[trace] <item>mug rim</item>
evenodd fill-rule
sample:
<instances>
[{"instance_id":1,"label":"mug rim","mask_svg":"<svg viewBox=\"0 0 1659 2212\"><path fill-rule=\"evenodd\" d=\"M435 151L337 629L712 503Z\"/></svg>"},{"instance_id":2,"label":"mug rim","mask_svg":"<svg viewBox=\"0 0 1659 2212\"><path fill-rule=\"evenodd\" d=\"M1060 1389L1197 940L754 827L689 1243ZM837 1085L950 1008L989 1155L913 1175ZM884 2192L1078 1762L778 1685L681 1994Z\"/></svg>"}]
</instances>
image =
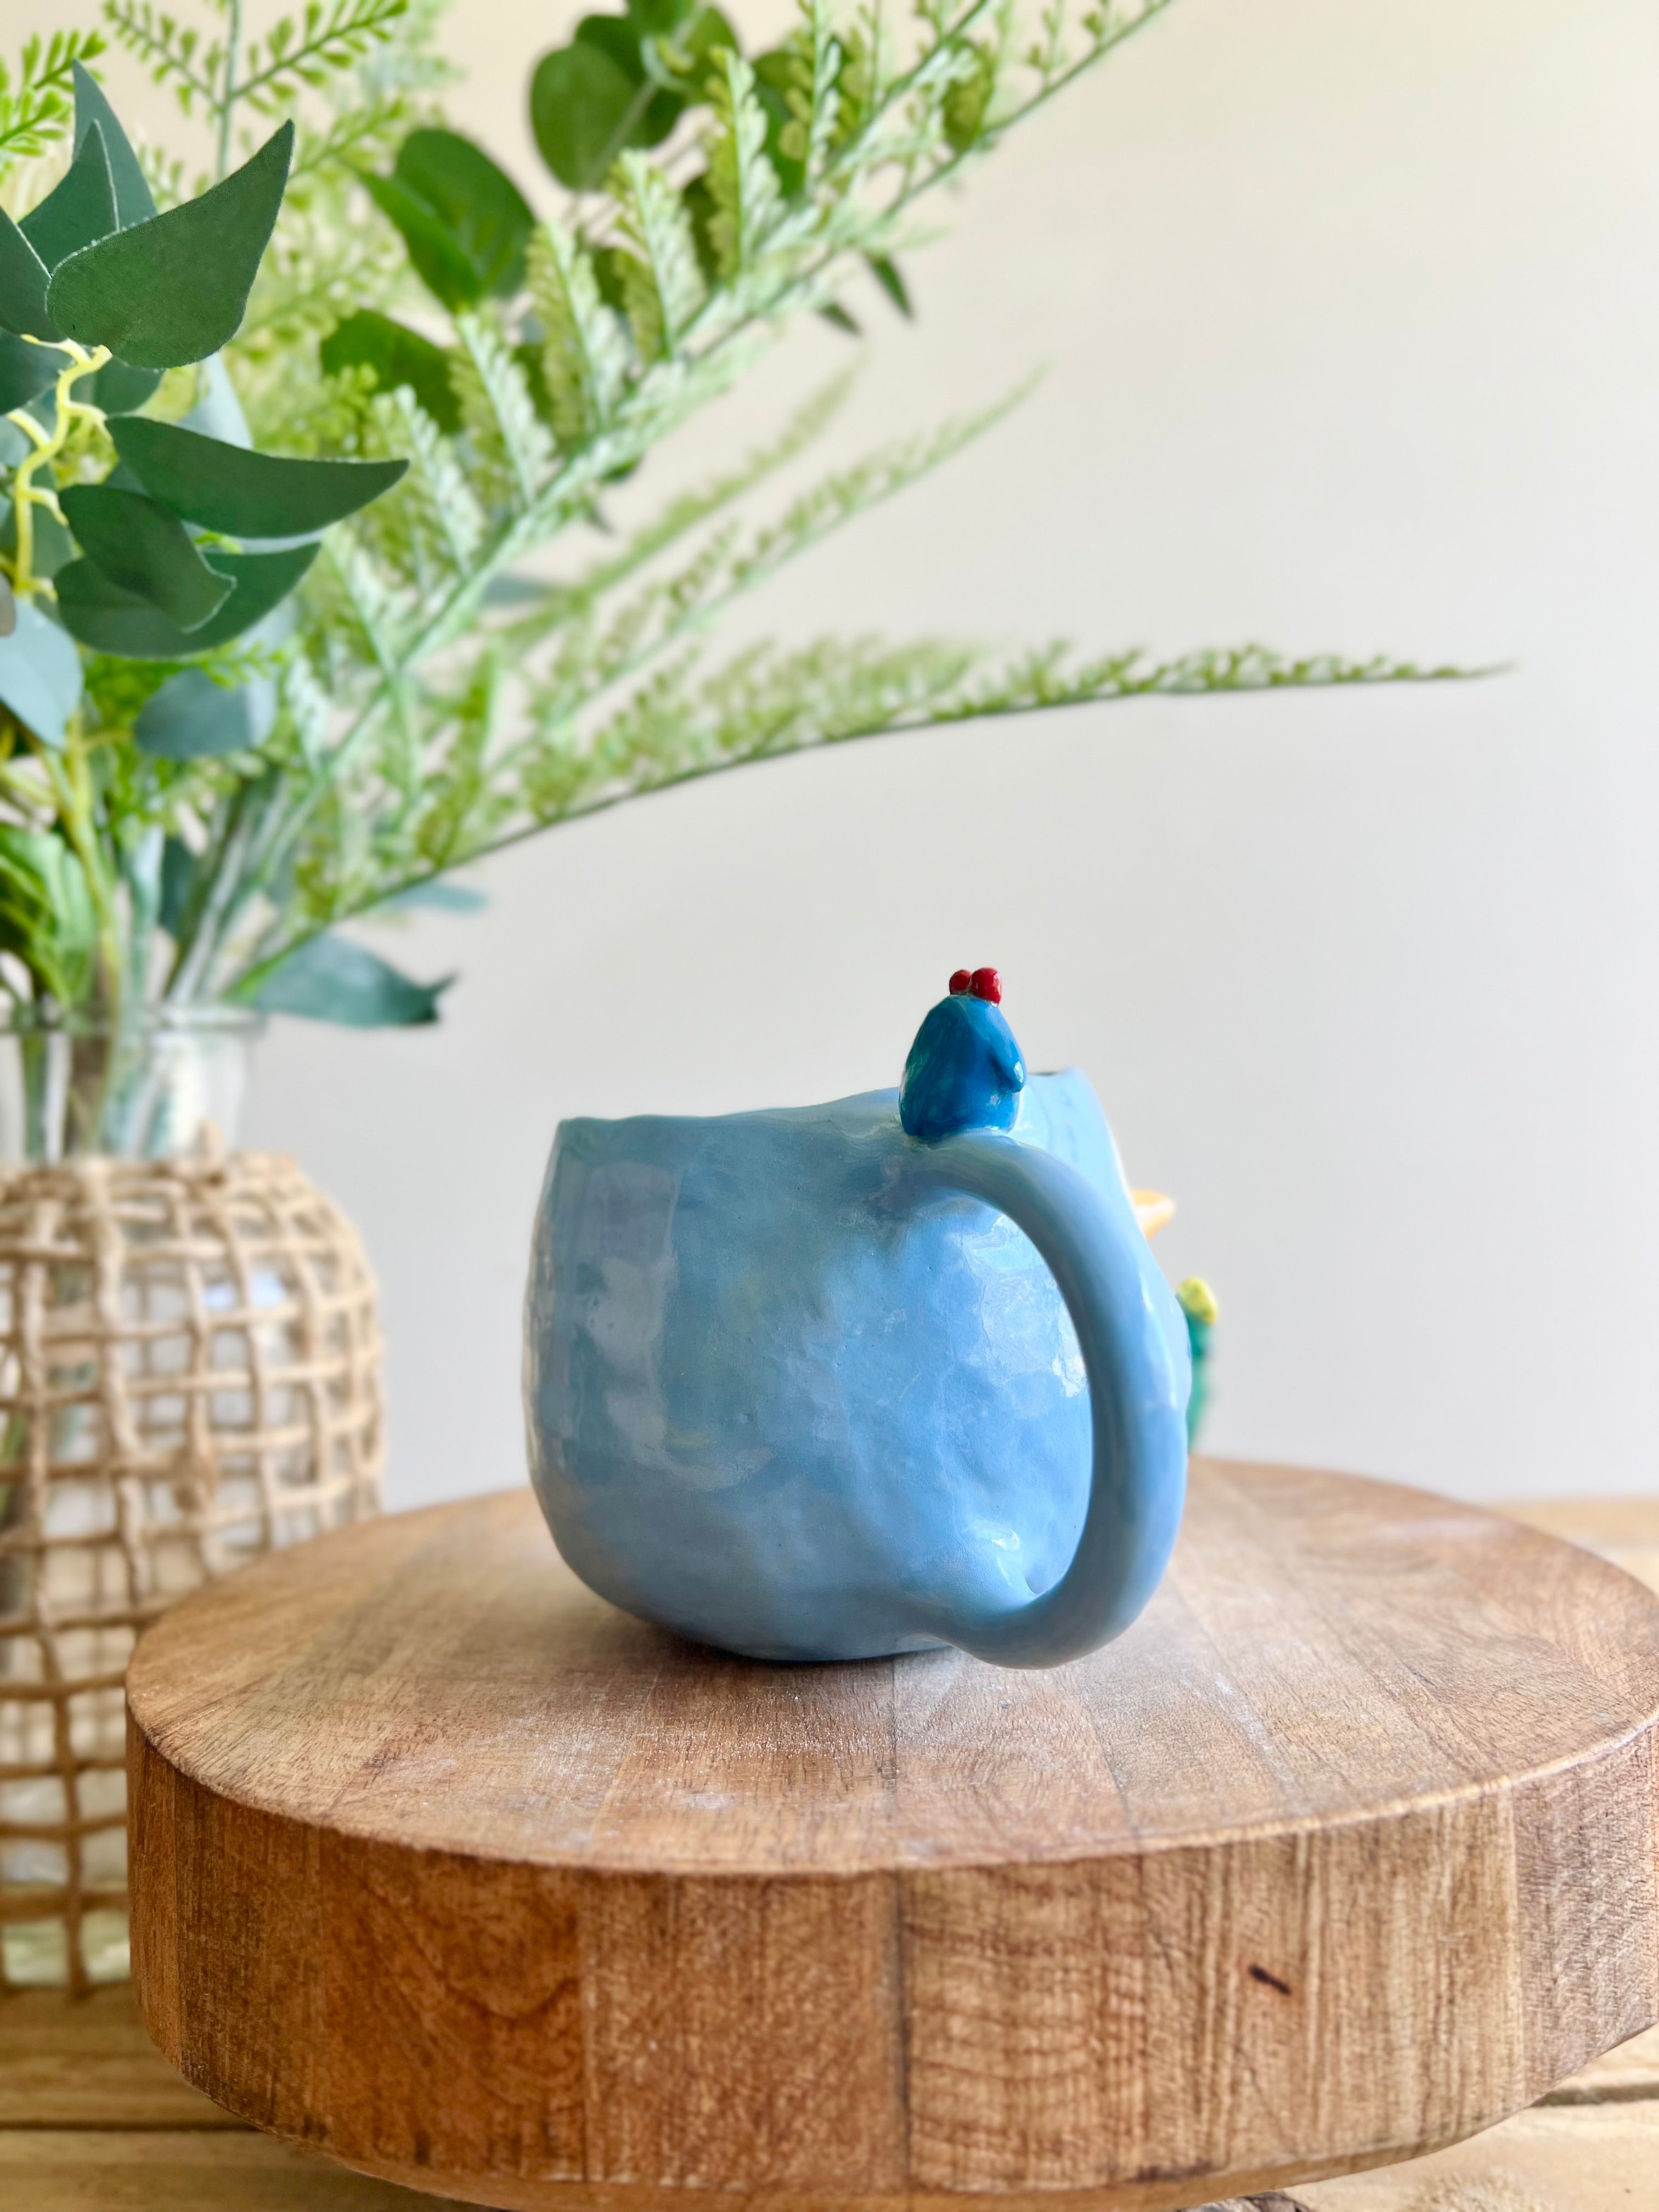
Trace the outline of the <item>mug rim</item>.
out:
<instances>
[{"instance_id":1,"label":"mug rim","mask_svg":"<svg viewBox=\"0 0 1659 2212\"><path fill-rule=\"evenodd\" d=\"M556 1126L555 1138L568 1127L580 1125L617 1129L632 1124L702 1126L760 1120L800 1119L829 1115L849 1108L891 1104L896 1116L900 1089L894 1084L828 1100L738 1109L698 1114L647 1110L617 1115L580 1114L563 1116ZM1024 1091L1038 1082L1049 1083L1076 1077L1088 1085L1088 1078L1075 1064L1059 1068L1029 1073ZM923 1144L925 1139L909 1139L912 1144Z\"/></svg>"}]
</instances>

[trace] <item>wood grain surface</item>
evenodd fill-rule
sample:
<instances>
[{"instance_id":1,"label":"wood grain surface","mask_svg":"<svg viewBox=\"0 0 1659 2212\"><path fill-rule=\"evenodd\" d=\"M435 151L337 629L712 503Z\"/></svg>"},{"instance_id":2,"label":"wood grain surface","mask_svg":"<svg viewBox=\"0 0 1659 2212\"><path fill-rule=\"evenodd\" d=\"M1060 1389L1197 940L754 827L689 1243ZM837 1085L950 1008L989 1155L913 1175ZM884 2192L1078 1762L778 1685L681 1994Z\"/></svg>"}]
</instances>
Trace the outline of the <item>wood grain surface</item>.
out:
<instances>
[{"instance_id":1,"label":"wood grain surface","mask_svg":"<svg viewBox=\"0 0 1659 2212\"><path fill-rule=\"evenodd\" d=\"M782 1668L720 1659L615 1613L573 1583L522 1492L371 1524L260 1565L179 1607L141 1646L131 1686L136 1972L150 2030L186 2076L241 2117L378 2175L495 2207L665 2212L716 2186L758 2208L957 2207L964 2193L1017 2208L1178 2207L1397 2158L1484 2127L1659 2018L1659 1604L1620 1570L1532 1530L1412 1491L1303 1472L1200 1464L1175 1569L1143 1622L1105 1653L1052 1674L1008 1674L946 1652L852 1667Z\"/></svg>"},{"instance_id":2,"label":"wood grain surface","mask_svg":"<svg viewBox=\"0 0 1659 2212\"><path fill-rule=\"evenodd\" d=\"M117 1984L82 2001L43 1990L0 2001L0 2202L33 2212L442 2212L442 2201L371 2179L250 2130L185 2084L148 2039L129 1986ZM1659 2031L1652 2031L1587 2068L1549 2099L1572 2106L1543 2143L1551 2173L1530 2197L1547 2212L1647 2212L1651 2198L1651 2122L1647 2112L1601 2108L1659 2103ZM1522 2165L1538 2178L1540 2145L1523 2113L1453 2151L1313 2187L1267 2205L1269 2212L1317 2200L1320 2212L1516 2212L1508 2181Z\"/></svg>"}]
</instances>

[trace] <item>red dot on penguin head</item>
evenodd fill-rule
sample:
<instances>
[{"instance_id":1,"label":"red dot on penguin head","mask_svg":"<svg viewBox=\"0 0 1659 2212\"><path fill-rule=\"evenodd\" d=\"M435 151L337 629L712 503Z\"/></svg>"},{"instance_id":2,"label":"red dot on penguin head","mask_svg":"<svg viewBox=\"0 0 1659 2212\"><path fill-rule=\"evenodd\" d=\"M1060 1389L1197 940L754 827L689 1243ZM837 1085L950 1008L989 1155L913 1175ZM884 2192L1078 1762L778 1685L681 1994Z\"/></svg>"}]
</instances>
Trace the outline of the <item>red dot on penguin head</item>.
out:
<instances>
[{"instance_id":1,"label":"red dot on penguin head","mask_svg":"<svg viewBox=\"0 0 1659 2212\"><path fill-rule=\"evenodd\" d=\"M951 995L964 995L969 991L971 981L970 971L965 969L959 969L952 973L948 985Z\"/></svg>"},{"instance_id":2,"label":"red dot on penguin head","mask_svg":"<svg viewBox=\"0 0 1659 2212\"><path fill-rule=\"evenodd\" d=\"M975 971L968 980L967 988L971 995L1000 1006L1002 994L1000 976L997 970L989 967L981 967Z\"/></svg>"}]
</instances>

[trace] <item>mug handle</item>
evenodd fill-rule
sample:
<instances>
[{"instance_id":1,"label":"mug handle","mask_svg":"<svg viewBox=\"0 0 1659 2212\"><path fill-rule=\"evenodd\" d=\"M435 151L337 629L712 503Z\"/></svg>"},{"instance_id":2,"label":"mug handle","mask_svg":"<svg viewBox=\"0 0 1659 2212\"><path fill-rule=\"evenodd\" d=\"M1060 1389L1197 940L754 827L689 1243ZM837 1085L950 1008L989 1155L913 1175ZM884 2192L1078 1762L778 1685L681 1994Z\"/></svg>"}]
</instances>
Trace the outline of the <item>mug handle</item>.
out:
<instances>
[{"instance_id":1,"label":"mug handle","mask_svg":"<svg viewBox=\"0 0 1659 2212\"><path fill-rule=\"evenodd\" d=\"M1083 1656L1125 1631L1146 1604L1168 1565L1184 1504L1188 1450L1185 1415L1190 1375L1178 1310L1151 1254L1121 1178L1109 1194L1054 1155L992 1132L975 1131L907 1147L907 1182L915 1189L977 1198L1006 1215L1033 1243L1054 1278L1079 1341L1091 1401L1092 1469L1085 1522L1072 1561L1056 1584L1024 1604L964 1619L938 1611L928 1625L953 1644L978 1658L1008 1667L1047 1668Z\"/></svg>"}]
</instances>

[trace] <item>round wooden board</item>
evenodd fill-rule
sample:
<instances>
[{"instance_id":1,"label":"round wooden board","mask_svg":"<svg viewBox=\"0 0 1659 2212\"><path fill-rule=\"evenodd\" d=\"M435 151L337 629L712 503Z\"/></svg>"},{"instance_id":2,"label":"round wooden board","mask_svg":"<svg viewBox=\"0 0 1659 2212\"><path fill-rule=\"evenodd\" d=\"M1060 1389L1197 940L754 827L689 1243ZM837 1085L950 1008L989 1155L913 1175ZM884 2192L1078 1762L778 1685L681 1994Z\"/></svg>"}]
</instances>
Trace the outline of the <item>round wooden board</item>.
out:
<instances>
[{"instance_id":1,"label":"round wooden board","mask_svg":"<svg viewBox=\"0 0 1659 2212\"><path fill-rule=\"evenodd\" d=\"M967 2196L1013 2208L1171 2208L1402 2157L1480 2129L1659 2016L1659 1601L1617 1569L1530 1529L1417 1492L1335 1475L1200 1462L1174 1569L1141 1623L1093 1658L1049 1674L1005 1673L948 1651L838 1667L760 1666L693 1648L594 1599L563 1568L524 1491L369 1523L261 1563L178 1606L144 1638L130 1674L135 1976L150 2031L187 2077L240 2116L367 2171L478 2203L533 2212L693 2212L716 2189L751 2212L939 2212Z\"/></svg>"}]
</instances>

